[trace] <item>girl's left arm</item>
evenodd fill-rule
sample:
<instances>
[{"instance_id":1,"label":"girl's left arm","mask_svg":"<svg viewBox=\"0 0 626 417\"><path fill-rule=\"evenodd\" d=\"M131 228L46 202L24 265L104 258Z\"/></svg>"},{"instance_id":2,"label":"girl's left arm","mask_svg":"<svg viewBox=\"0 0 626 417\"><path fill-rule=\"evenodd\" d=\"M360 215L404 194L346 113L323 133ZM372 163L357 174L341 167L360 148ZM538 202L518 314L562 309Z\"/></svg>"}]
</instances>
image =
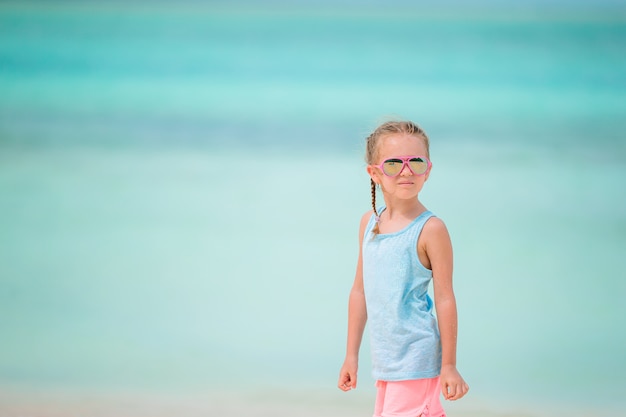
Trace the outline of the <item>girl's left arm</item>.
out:
<instances>
[{"instance_id":1,"label":"girl's left arm","mask_svg":"<svg viewBox=\"0 0 626 417\"><path fill-rule=\"evenodd\" d=\"M446 227L441 219L434 217L429 220L424 227L425 245L424 250L429 260L433 276L434 297L442 348L442 365L440 378L442 393L446 400L456 400L462 398L470 388L457 370L456 365L457 331L457 307L452 282L453 258L452 247L450 237Z\"/></svg>"}]
</instances>

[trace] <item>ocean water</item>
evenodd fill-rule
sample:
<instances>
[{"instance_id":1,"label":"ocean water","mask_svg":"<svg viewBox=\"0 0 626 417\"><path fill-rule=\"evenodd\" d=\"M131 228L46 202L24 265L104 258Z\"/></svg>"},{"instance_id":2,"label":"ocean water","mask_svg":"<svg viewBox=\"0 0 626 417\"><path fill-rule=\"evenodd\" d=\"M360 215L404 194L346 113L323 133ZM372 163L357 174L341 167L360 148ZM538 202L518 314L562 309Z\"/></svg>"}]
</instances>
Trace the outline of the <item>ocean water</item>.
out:
<instances>
[{"instance_id":1,"label":"ocean water","mask_svg":"<svg viewBox=\"0 0 626 417\"><path fill-rule=\"evenodd\" d=\"M345 396L334 387L343 358L348 296L357 256L358 219L370 206L369 183L363 160L363 137L386 117L407 117L421 124L431 136L434 170L420 198L448 224L455 251L455 288L459 310L458 366L472 388L467 398L448 407L452 416L474 411L539 416L555 410L575 415L603 411L626 415L626 348L623 257L626 246L626 59L626 16L623 9L515 10L378 9L288 8L185 5L103 5L71 3L0 4L0 382L2 402L28 401L81 387L104 397L111 392L193 393L211 391L260 407L259 391L277 403L309 407L336 405L343 415L368 415L373 396L366 337L362 352L359 390Z\"/></svg>"}]
</instances>

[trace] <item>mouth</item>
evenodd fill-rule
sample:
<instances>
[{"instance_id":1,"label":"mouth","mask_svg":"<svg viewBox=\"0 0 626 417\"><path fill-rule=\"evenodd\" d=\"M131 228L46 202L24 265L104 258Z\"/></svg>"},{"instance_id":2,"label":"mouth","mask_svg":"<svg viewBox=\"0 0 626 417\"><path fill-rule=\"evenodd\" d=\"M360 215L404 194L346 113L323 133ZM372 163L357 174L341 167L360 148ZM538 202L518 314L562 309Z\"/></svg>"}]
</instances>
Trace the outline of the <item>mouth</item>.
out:
<instances>
[{"instance_id":1,"label":"mouth","mask_svg":"<svg viewBox=\"0 0 626 417\"><path fill-rule=\"evenodd\" d=\"M398 185L413 185L413 182L408 182L404 181L406 182L399 182Z\"/></svg>"}]
</instances>

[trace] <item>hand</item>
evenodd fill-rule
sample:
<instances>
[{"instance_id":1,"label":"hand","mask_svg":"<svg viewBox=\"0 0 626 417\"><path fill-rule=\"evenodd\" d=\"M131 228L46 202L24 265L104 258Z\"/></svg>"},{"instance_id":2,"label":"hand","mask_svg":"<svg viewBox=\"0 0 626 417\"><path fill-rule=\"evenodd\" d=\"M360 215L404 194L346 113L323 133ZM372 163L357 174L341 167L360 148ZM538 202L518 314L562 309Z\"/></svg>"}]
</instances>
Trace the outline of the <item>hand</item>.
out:
<instances>
[{"instance_id":1,"label":"hand","mask_svg":"<svg viewBox=\"0 0 626 417\"><path fill-rule=\"evenodd\" d=\"M457 370L455 366L452 365L442 366L440 377L440 381L442 392L444 399L452 401L460 399L468 392L469 388L468 384L463 379Z\"/></svg>"},{"instance_id":2,"label":"hand","mask_svg":"<svg viewBox=\"0 0 626 417\"><path fill-rule=\"evenodd\" d=\"M358 361L346 359L340 371L339 379L338 384L338 388L345 392L352 389L356 389L357 383L357 377Z\"/></svg>"}]
</instances>

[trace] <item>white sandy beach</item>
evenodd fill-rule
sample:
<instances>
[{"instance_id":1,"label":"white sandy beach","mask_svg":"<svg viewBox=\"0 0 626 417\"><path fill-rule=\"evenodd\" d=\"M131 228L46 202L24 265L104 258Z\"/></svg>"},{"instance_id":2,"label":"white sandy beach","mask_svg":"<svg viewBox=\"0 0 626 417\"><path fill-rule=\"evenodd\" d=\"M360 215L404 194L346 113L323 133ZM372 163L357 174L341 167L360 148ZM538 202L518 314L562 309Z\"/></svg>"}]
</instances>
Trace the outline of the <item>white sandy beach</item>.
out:
<instances>
[{"instance_id":1,"label":"white sandy beach","mask_svg":"<svg viewBox=\"0 0 626 417\"><path fill-rule=\"evenodd\" d=\"M152 391L119 390L97 391L89 390L29 389L0 388L0 417L175 417L205 417L209 416L236 417L370 417L372 412L371 405L373 398L370 392L336 393L332 391L278 390L240 392L211 390L205 392L181 393ZM480 403L470 397L453 404L449 403L444 404L448 417L508 417L579 416L600 415L588 410L530 410L505 410ZM614 416L626 415L618 410L604 410Z\"/></svg>"}]
</instances>

